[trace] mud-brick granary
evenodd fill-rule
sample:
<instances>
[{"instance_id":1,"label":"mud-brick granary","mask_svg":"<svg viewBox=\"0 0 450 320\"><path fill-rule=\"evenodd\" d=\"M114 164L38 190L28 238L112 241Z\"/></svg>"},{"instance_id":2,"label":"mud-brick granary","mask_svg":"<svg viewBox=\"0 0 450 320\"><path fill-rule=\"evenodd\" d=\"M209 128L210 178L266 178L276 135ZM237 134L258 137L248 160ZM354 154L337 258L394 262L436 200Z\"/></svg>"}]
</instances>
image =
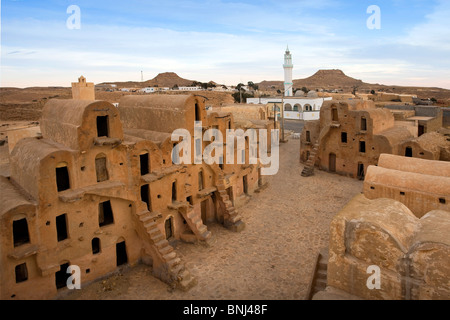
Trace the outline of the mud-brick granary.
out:
<instances>
[{"instance_id":1,"label":"mud-brick granary","mask_svg":"<svg viewBox=\"0 0 450 320\"><path fill-rule=\"evenodd\" d=\"M17 141L10 155L10 176L0 176L1 191L0 229L0 299L46 299L55 297L67 290L68 266L78 266L81 271L81 282L85 285L115 271L122 265L135 265L142 262L152 265L154 275L172 286L186 289L196 283L170 243L173 239L191 242L210 240L211 234L206 224L215 221L234 231L241 231L245 225L236 208L265 183L261 173L262 164L249 164L249 143L245 145L245 164L174 164L172 152L175 142L170 139L174 129L185 129L193 134L195 121L202 121L202 133L212 127L223 131L235 127L232 113L206 112L204 98L192 95L124 96L118 108L107 102L88 100L51 100L45 105L41 122L41 135ZM205 149L210 142L192 139L191 143ZM272 124L259 122L259 127L271 128Z\"/></svg>"}]
</instances>

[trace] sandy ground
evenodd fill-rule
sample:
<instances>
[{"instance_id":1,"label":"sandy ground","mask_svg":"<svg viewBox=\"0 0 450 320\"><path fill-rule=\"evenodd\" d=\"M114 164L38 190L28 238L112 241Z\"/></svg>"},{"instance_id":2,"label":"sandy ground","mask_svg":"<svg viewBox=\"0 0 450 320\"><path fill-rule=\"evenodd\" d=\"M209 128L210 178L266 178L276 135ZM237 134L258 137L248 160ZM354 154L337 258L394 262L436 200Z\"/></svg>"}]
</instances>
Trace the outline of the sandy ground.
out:
<instances>
[{"instance_id":1,"label":"sandy ground","mask_svg":"<svg viewBox=\"0 0 450 320\"><path fill-rule=\"evenodd\" d=\"M362 182L352 179L316 170L316 175L308 178L301 177L302 166L298 160L299 140L292 140L281 146L280 155L281 161L279 174L269 177L269 186L260 193L254 194L246 206L240 209L246 223L246 229L240 233L234 233L217 224L207 225L213 234L213 241L210 247L179 242L173 243L191 273L198 280L198 284L188 292L171 291L166 284L151 276L151 266L141 265L124 270L118 274L92 284L78 291L72 293L65 299L116 300L256 300L289 300L304 299L313 269L315 256L320 249L328 246L329 236L329 226L333 217L349 200L362 191Z\"/></svg>"}]
</instances>

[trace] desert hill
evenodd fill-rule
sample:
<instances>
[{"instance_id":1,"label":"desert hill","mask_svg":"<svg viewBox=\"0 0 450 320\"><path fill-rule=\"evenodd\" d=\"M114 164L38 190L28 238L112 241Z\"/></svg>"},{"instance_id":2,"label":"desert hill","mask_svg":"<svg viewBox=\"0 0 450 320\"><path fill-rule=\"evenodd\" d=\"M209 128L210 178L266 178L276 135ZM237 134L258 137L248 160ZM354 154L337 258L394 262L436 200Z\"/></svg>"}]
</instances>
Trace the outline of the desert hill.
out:
<instances>
[{"instance_id":1,"label":"desert hill","mask_svg":"<svg viewBox=\"0 0 450 320\"><path fill-rule=\"evenodd\" d=\"M179 77L176 73L172 72L166 72L159 74L153 79L142 82L135 82L131 81L127 82L108 82L99 84L99 86L105 85L109 85L114 84L121 88L133 88L156 87L167 87L171 88L176 85L181 86L190 86L196 81L186 79Z\"/></svg>"},{"instance_id":2,"label":"desert hill","mask_svg":"<svg viewBox=\"0 0 450 320\"><path fill-rule=\"evenodd\" d=\"M311 90L315 90L319 89L330 90L336 89L341 90L345 93L351 93L355 87L359 93L370 92L371 90L389 92L401 94L412 94L424 99L430 98L441 99L445 100L450 98L450 90L433 87L409 87L392 85L370 84L346 75L342 70L333 69L331 70L320 70L313 75L307 78L293 80L294 85L293 88L298 89L305 87ZM263 81L258 83L259 89L264 91L283 90L283 81Z\"/></svg>"}]
</instances>

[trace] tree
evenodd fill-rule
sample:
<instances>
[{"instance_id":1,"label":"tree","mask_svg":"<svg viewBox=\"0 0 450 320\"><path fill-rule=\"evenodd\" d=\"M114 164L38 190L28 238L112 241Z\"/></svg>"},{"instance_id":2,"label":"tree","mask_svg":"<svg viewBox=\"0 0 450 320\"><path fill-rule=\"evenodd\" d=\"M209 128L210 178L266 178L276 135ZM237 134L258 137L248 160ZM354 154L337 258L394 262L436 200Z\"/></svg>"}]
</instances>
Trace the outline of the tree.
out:
<instances>
[{"instance_id":1,"label":"tree","mask_svg":"<svg viewBox=\"0 0 450 320\"><path fill-rule=\"evenodd\" d=\"M176 83L172 88L172 90L179 90L179 87Z\"/></svg>"},{"instance_id":2,"label":"tree","mask_svg":"<svg viewBox=\"0 0 450 320\"><path fill-rule=\"evenodd\" d=\"M302 87L301 89L306 95L309 91L306 87Z\"/></svg>"},{"instance_id":3,"label":"tree","mask_svg":"<svg viewBox=\"0 0 450 320\"><path fill-rule=\"evenodd\" d=\"M253 82L251 81L248 82L248 87L254 90L258 90L259 88L260 87Z\"/></svg>"},{"instance_id":4,"label":"tree","mask_svg":"<svg viewBox=\"0 0 450 320\"><path fill-rule=\"evenodd\" d=\"M237 90L241 90L241 88L245 86L243 83L239 83L236 87ZM244 90L245 92L245 89Z\"/></svg>"},{"instance_id":5,"label":"tree","mask_svg":"<svg viewBox=\"0 0 450 320\"><path fill-rule=\"evenodd\" d=\"M255 95L245 92L234 92L232 95L236 103L240 103L241 101L241 93L242 93L242 103L246 103L248 98L253 98L254 96Z\"/></svg>"},{"instance_id":6,"label":"tree","mask_svg":"<svg viewBox=\"0 0 450 320\"><path fill-rule=\"evenodd\" d=\"M277 92L279 94L281 94L281 90L278 89Z\"/></svg>"},{"instance_id":7,"label":"tree","mask_svg":"<svg viewBox=\"0 0 450 320\"><path fill-rule=\"evenodd\" d=\"M370 92L373 96L374 95L376 94L375 90L371 90Z\"/></svg>"}]
</instances>

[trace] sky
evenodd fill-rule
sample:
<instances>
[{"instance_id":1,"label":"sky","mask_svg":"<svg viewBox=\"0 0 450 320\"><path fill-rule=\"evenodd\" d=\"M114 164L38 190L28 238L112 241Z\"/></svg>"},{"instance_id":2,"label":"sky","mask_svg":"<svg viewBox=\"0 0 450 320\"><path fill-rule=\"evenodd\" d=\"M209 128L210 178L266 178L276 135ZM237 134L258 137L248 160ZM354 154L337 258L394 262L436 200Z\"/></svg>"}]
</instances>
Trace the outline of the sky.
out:
<instances>
[{"instance_id":1,"label":"sky","mask_svg":"<svg viewBox=\"0 0 450 320\"><path fill-rule=\"evenodd\" d=\"M0 87L69 86L83 74L89 82L141 81L141 70L146 81L163 72L175 72L183 78L205 82L212 81L229 85L252 81L256 83L265 80L283 80L283 55L288 44L293 57L293 79L307 78L320 69L341 69L349 76L371 83L412 86L430 86L450 89L450 0L444 0L241 0L150 1L138 0L117 1L60 0L1 0L1 66ZM379 19L373 20L375 12L367 9L374 4L380 9ZM379 29L368 28L368 21L379 22ZM79 15L71 9L79 7Z\"/></svg>"}]
</instances>

